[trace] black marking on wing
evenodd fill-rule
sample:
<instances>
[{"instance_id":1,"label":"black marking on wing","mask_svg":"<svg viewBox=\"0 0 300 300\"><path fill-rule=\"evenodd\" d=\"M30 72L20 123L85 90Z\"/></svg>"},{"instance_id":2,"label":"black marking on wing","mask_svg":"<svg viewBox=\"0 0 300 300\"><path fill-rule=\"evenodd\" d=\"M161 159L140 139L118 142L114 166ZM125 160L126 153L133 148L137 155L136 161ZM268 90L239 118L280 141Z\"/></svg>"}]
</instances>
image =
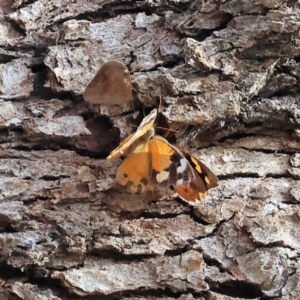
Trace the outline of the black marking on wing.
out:
<instances>
[{"instance_id":1,"label":"black marking on wing","mask_svg":"<svg viewBox=\"0 0 300 300\"><path fill-rule=\"evenodd\" d=\"M210 169L204 164L199 160L197 158L196 160L199 165L195 164L191 158L191 155L187 153L184 153L184 155L189 162L193 168L195 173L200 177L207 190L212 188L218 186L218 179ZM198 172L197 168L201 167L201 172ZM207 180L209 180L209 183L207 183Z\"/></svg>"}]
</instances>

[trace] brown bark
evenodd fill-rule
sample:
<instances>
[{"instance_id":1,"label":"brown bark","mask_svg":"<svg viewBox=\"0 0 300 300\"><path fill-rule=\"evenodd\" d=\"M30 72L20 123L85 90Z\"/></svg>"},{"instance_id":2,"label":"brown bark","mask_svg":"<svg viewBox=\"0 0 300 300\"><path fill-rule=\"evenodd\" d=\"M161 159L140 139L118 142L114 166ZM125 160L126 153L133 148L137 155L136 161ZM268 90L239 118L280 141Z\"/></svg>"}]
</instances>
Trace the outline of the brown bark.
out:
<instances>
[{"instance_id":1,"label":"brown bark","mask_svg":"<svg viewBox=\"0 0 300 300\"><path fill-rule=\"evenodd\" d=\"M0 245L0 299L7 299L199 299L219 300L240 299L299 299L300 288L299 252L300 248L299 218L300 186L300 102L299 98L300 8L296 1L267 0L191 1L72 1L64 0L10 1L1 1L0 30ZM104 157L134 128L127 125L138 124L143 115L144 106L157 106L159 96L163 97L163 111L161 115L168 123L175 122L178 130L172 138L172 142L205 162L220 177L220 184L203 202L193 205L180 200L171 190L141 194L130 194L115 184L113 179L119 162L107 162ZM111 59L119 60L129 67L135 89L150 96L134 100L135 113L130 103L121 108L102 106L97 116L82 98L83 90L102 64Z\"/></svg>"}]
</instances>

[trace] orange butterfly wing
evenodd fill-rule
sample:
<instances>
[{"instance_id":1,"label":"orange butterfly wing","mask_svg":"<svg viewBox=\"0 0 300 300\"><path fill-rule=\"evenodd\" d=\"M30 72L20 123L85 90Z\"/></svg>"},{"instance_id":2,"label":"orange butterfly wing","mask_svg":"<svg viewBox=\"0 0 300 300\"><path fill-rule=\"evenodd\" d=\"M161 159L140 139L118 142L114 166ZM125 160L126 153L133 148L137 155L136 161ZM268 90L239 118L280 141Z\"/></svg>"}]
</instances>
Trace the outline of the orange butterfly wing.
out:
<instances>
[{"instance_id":1,"label":"orange butterfly wing","mask_svg":"<svg viewBox=\"0 0 300 300\"><path fill-rule=\"evenodd\" d=\"M149 150L151 155L151 168L150 177L152 181L160 185L172 185L181 198L188 201L194 201L203 199L207 195L208 189L218 186L218 179L204 164L194 157L188 154L183 153L177 148L169 143L161 137L156 136L149 141L150 146Z\"/></svg>"},{"instance_id":2,"label":"orange butterfly wing","mask_svg":"<svg viewBox=\"0 0 300 300\"><path fill-rule=\"evenodd\" d=\"M124 160L117 170L116 182L125 187L129 189L133 192L143 192L150 191L154 189L154 185L150 182L149 177L150 163L149 147L149 143L147 142L136 149L136 152L135 152Z\"/></svg>"}]
</instances>

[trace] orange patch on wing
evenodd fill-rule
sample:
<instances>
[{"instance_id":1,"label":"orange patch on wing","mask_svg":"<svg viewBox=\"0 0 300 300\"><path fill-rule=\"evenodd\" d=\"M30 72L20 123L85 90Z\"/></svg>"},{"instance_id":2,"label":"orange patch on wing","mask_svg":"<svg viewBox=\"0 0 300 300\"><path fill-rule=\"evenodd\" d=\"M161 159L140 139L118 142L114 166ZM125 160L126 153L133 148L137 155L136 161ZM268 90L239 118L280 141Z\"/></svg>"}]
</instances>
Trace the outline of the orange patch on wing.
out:
<instances>
[{"instance_id":1,"label":"orange patch on wing","mask_svg":"<svg viewBox=\"0 0 300 300\"><path fill-rule=\"evenodd\" d=\"M145 144L142 152L135 153L128 157L123 162L119 167L117 171L116 180L119 184L128 188L133 192L143 192L153 190L154 188L153 184L148 180L149 176L149 167L150 163L149 152L149 145Z\"/></svg>"},{"instance_id":2,"label":"orange patch on wing","mask_svg":"<svg viewBox=\"0 0 300 300\"><path fill-rule=\"evenodd\" d=\"M170 166L171 165L171 161L170 159L174 152L173 148L168 144L168 142L158 136L155 136L154 138L150 140L150 147L149 149L151 153L152 161L152 168L157 171L159 172L163 170L167 170Z\"/></svg>"},{"instance_id":3,"label":"orange patch on wing","mask_svg":"<svg viewBox=\"0 0 300 300\"><path fill-rule=\"evenodd\" d=\"M201 166L196 158L192 156L190 156L190 157L192 161L195 165L195 168L198 173L202 173L203 172Z\"/></svg>"},{"instance_id":4,"label":"orange patch on wing","mask_svg":"<svg viewBox=\"0 0 300 300\"><path fill-rule=\"evenodd\" d=\"M207 196L207 192L202 193L197 190L192 189L190 186L186 186L180 185L182 186L176 186L174 187L176 191L179 195L181 197L185 200L189 201L193 201L200 200L206 197Z\"/></svg>"}]
</instances>

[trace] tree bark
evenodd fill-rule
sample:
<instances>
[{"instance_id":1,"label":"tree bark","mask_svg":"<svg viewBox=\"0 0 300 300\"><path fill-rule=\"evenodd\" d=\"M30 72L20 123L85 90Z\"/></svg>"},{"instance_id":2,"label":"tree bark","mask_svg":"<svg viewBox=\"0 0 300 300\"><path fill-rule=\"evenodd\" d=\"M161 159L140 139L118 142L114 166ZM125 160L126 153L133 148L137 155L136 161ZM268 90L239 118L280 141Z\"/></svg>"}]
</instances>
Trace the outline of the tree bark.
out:
<instances>
[{"instance_id":1,"label":"tree bark","mask_svg":"<svg viewBox=\"0 0 300 300\"><path fill-rule=\"evenodd\" d=\"M189 1L133 1L7 0L1 2L0 29L0 245L0 299L127 299L201 299L218 300L241 299L299 299L300 289L299 252L300 248L299 213L300 191L300 102L299 98L300 8L297 1L268 0ZM220 179L220 185L201 203L193 204L182 201L171 190L140 194L131 194L113 182L119 161L109 162L104 158L126 136L136 128L129 124L138 125L148 107L157 107L161 96L163 108L158 125L175 123L176 133L171 134L172 143L201 159ZM103 63L113 58L128 65L135 90L143 96L122 107L101 106L97 115L82 96L85 87Z\"/></svg>"}]
</instances>

